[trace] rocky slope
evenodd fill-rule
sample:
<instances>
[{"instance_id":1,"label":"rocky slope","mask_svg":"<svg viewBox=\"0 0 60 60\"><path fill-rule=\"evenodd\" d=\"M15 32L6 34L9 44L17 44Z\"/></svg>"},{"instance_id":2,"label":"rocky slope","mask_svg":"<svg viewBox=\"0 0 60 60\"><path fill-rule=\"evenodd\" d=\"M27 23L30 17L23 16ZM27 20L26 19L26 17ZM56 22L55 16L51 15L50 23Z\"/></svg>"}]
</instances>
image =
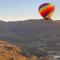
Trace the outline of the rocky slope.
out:
<instances>
[{"instance_id":1,"label":"rocky slope","mask_svg":"<svg viewBox=\"0 0 60 60\"><path fill-rule=\"evenodd\" d=\"M32 53L27 53L27 51L25 49L22 50L22 48L17 47L16 45L13 45L9 43L4 41L0 41L0 60L41 60L42 58L43 60L52 60L51 58L46 55L46 56L39 56L39 54L37 55L36 54L28 55ZM22 51L24 52L22 53ZM41 53L40 51L39 53ZM53 60L55 60L53 59Z\"/></svg>"}]
</instances>

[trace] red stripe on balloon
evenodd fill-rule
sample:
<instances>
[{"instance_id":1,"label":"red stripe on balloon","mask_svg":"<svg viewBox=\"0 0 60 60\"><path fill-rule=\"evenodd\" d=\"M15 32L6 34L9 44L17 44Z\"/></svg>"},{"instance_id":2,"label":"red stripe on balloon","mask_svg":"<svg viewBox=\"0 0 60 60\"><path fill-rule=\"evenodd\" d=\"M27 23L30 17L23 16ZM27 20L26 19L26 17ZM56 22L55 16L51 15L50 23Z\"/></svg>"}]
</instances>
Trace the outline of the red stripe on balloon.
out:
<instances>
[{"instance_id":1,"label":"red stripe on balloon","mask_svg":"<svg viewBox=\"0 0 60 60\"><path fill-rule=\"evenodd\" d=\"M41 11L40 14L44 17L45 17L50 13L54 12L55 8L54 6L49 6L51 7L48 7Z\"/></svg>"}]
</instances>

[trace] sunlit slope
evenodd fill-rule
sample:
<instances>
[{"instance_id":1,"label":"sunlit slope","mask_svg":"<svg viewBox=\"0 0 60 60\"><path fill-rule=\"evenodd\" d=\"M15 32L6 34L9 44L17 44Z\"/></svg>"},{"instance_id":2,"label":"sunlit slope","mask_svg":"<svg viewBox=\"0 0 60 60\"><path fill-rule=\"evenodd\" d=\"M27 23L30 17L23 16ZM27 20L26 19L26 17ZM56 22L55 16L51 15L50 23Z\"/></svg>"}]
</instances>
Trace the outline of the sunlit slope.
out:
<instances>
[{"instance_id":1,"label":"sunlit slope","mask_svg":"<svg viewBox=\"0 0 60 60\"><path fill-rule=\"evenodd\" d=\"M21 54L21 50L22 52L21 48L18 47L7 42L1 41L0 42L0 60L34 60L41 59L43 57L38 57L34 55L31 56L23 55L25 53ZM44 60L48 60L48 57L46 55L45 59L43 56Z\"/></svg>"}]
</instances>

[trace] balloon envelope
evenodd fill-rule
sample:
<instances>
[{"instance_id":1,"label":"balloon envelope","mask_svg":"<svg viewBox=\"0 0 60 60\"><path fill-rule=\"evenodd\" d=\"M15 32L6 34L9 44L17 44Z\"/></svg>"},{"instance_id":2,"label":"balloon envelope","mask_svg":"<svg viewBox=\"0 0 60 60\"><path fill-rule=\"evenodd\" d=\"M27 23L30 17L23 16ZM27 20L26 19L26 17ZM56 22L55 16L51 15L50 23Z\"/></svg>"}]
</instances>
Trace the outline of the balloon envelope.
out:
<instances>
[{"instance_id":1,"label":"balloon envelope","mask_svg":"<svg viewBox=\"0 0 60 60\"><path fill-rule=\"evenodd\" d=\"M55 7L53 4L49 3L43 3L45 4L41 4L39 7L39 14L44 18L49 19L52 15L54 13Z\"/></svg>"}]
</instances>

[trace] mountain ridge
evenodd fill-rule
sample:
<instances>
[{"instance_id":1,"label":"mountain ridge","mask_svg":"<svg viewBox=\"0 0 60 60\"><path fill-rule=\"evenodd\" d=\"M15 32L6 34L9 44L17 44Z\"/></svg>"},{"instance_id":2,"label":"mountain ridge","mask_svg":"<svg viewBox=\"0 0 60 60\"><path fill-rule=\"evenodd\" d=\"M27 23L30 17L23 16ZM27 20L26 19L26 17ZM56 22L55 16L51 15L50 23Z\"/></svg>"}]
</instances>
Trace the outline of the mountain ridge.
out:
<instances>
[{"instance_id":1,"label":"mountain ridge","mask_svg":"<svg viewBox=\"0 0 60 60\"><path fill-rule=\"evenodd\" d=\"M52 44L52 48L56 46L56 43L57 45L59 41L60 43L60 32L59 34L60 30L60 21L59 20L57 21L46 22L44 19L28 19L30 20L22 21L12 21L14 22L10 21L9 22L1 21L0 22L0 40L2 40L10 42L14 44L18 44L16 45L22 44L24 46L28 46L26 45L31 46L33 46L31 45L38 47L36 46L41 47L47 47L45 46L50 47L51 47ZM52 42L53 40L54 44L50 42ZM60 45L57 46L60 47Z\"/></svg>"}]
</instances>

